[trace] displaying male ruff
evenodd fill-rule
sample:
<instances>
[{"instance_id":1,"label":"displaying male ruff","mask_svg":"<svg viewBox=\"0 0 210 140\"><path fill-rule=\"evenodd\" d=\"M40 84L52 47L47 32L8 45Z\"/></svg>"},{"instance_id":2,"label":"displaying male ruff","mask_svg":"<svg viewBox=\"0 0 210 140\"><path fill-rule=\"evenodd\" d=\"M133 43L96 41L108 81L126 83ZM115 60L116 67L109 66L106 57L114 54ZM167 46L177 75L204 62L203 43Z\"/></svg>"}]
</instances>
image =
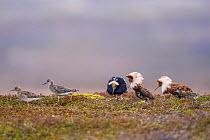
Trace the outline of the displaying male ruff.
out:
<instances>
[{"instance_id":1,"label":"displaying male ruff","mask_svg":"<svg viewBox=\"0 0 210 140\"><path fill-rule=\"evenodd\" d=\"M112 77L108 82L107 87L107 91L110 95L114 95L116 98L116 100L120 99L118 98L123 99L122 96L122 94L127 92L127 87L126 83L124 79L120 77Z\"/></svg>"},{"instance_id":2,"label":"displaying male ruff","mask_svg":"<svg viewBox=\"0 0 210 140\"><path fill-rule=\"evenodd\" d=\"M144 79L142 75L140 73L136 72L133 72L129 74L125 77L129 78L130 88L132 88L135 92L137 97L145 101L146 106L147 105L149 104L154 105L154 99L155 99L151 92L147 89L141 86L142 83Z\"/></svg>"},{"instance_id":3,"label":"displaying male ruff","mask_svg":"<svg viewBox=\"0 0 210 140\"><path fill-rule=\"evenodd\" d=\"M172 83L172 80L167 76L162 76L161 78L157 80L158 84L157 88L155 90L160 87L162 87L162 93L164 96L164 100L165 98L165 94L169 94L169 93L173 95L174 96L179 99L184 98L189 99L195 101L198 96L197 94L193 92L191 88L186 85L176 83ZM186 100L186 102L184 104L184 109L186 105L187 105L188 101L189 100ZM172 109L176 107L178 104L177 102L172 108Z\"/></svg>"},{"instance_id":4,"label":"displaying male ruff","mask_svg":"<svg viewBox=\"0 0 210 140\"><path fill-rule=\"evenodd\" d=\"M37 95L34 93L27 91L22 91L20 87L16 87L12 90L10 91L17 91L17 96L19 99L28 103L28 107L29 107L29 103L36 100L42 99L44 96L42 95Z\"/></svg>"},{"instance_id":5,"label":"displaying male ruff","mask_svg":"<svg viewBox=\"0 0 210 140\"><path fill-rule=\"evenodd\" d=\"M69 96L70 94L70 102L74 102L72 100L73 93L78 91L80 90L74 89L70 89L63 86L58 85L54 85L54 84L53 80L49 79L48 79L46 83L42 84L44 85L48 83L49 84L49 88L51 91L53 93L58 96L58 102L56 103L57 105L60 101L60 98L65 96Z\"/></svg>"}]
</instances>

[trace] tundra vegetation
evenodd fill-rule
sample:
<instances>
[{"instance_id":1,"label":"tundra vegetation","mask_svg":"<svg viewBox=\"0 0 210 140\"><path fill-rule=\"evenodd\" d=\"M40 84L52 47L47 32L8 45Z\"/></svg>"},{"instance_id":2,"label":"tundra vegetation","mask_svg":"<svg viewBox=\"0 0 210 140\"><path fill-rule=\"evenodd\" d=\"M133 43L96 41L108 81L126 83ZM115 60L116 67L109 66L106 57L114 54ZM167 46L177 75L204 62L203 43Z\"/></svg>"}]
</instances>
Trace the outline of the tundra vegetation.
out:
<instances>
[{"instance_id":1,"label":"tundra vegetation","mask_svg":"<svg viewBox=\"0 0 210 140\"><path fill-rule=\"evenodd\" d=\"M149 139L153 140L160 139L179 139L206 140L210 138L210 95L204 95L199 97L196 102L190 102L185 109L182 103L186 100L178 100L173 97L165 101L164 101L162 96L158 95L155 96L156 100L154 106L149 106L145 109L143 109L144 103L136 97L134 93L127 93L123 94L124 100L122 101L116 101L115 98L104 92L100 93L94 93L94 95L84 94L78 94L73 97L73 103L69 103L69 97L60 98L60 104L56 106L57 97L54 95L47 96L40 100L34 101L28 108L27 104L21 101L14 95L0 95L0 139L54 139L58 140L71 139L75 140L90 139L136 139L140 140ZM173 109L171 109L177 102L179 102L179 106Z\"/></svg>"}]
</instances>

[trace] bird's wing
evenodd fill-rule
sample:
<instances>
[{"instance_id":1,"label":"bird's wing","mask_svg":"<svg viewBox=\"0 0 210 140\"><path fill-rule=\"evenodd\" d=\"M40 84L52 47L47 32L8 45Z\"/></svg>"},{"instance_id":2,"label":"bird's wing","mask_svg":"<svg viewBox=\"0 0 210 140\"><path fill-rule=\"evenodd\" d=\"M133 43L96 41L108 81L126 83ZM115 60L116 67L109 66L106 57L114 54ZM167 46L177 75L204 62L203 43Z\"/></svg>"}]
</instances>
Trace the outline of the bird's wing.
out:
<instances>
[{"instance_id":1,"label":"bird's wing","mask_svg":"<svg viewBox=\"0 0 210 140\"><path fill-rule=\"evenodd\" d=\"M68 88L62 87L64 86L54 85L52 88L55 92L59 94L64 93L72 92L73 91Z\"/></svg>"},{"instance_id":2,"label":"bird's wing","mask_svg":"<svg viewBox=\"0 0 210 140\"><path fill-rule=\"evenodd\" d=\"M27 91L22 91L20 94L20 96L27 98L42 98L42 96L38 95L37 95L34 93Z\"/></svg>"},{"instance_id":3,"label":"bird's wing","mask_svg":"<svg viewBox=\"0 0 210 140\"><path fill-rule=\"evenodd\" d=\"M186 92L186 98L190 99L195 101L196 99L197 97L198 99L198 95L196 93L192 92Z\"/></svg>"},{"instance_id":4,"label":"bird's wing","mask_svg":"<svg viewBox=\"0 0 210 140\"><path fill-rule=\"evenodd\" d=\"M120 92L126 93L127 91L127 86L126 82L123 78L119 77L117 77L119 85L118 85L117 89L120 89L122 91Z\"/></svg>"},{"instance_id":5,"label":"bird's wing","mask_svg":"<svg viewBox=\"0 0 210 140\"><path fill-rule=\"evenodd\" d=\"M133 89L135 90L136 94L139 98L144 98L155 99L151 92L147 89L143 87L139 84L137 84Z\"/></svg>"},{"instance_id":6,"label":"bird's wing","mask_svg":"<svg viewBox=\"0 0 210 140\"><path fill-rule=\"evenodd\" d=\"M150 99L155 99L151 92L147 89L143 87L141 87L141 91L143 95L144 96L149 98Z\"/></svg>"},{"instance_id":7,"label":"bird's wing","mask_svg":"<svg viewBox=\"0 0 210 140\"><path fill-rule=\"evenodd\" d=\"M171 86L172 90L177 91L182 91L189 92L193 92L191 88L189 86L181 84L176 83L172 83Z\"/></svg>"},{"instance_id":8,"label":"bird's wing","mask_svg":"<svg viewBox=\"0 0 210 140\"><path fill-rule=\"evenodd\" d=\"M181 84L173 83L171 87L172 87L172 92L171 92L175 97L180 98L188 98L192 100L195 100L198 96L197 94L193 92L191 88L186 85Z\"/></svg>"}]
</instances>

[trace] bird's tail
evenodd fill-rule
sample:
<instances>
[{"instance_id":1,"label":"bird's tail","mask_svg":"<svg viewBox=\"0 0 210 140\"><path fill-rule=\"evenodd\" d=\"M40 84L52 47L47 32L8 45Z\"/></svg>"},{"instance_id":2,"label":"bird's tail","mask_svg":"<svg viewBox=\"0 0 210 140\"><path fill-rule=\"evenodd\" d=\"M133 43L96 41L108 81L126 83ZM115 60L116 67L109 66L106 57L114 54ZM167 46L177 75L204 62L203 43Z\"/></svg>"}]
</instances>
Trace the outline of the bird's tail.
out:
<instances>
[{"instance_id":1,"label":"bird's tail","mask_svg":"<svg viewBox=\"0 0 210 140\"><path fill-rule=\"evenodd\" d=\"M196 101L197 98L199 97L197 93L191 92L189 92L188 95L189 95L189 99Z\"/></svg>"},{"instance_id":2,"label":"bird's tail","mask_svg":"<svg viewBox=\"0 0 210 140\"><path fill-rule=\"evenodd\" d=\"M76 92L80 90L74 89L72 89L71 92Z\"/></svg>"}]
</instances>

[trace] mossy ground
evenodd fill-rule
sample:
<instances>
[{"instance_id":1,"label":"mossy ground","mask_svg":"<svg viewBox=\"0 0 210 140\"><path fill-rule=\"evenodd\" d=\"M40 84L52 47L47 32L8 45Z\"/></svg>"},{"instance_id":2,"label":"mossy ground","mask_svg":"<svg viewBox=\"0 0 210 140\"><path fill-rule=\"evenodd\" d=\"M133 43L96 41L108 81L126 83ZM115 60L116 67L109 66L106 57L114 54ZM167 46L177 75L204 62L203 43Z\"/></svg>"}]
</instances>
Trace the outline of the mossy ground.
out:
<instances>
[{"instance_id":1,"label":"mossy ground","mask_svg":"<svg viewBox=\"0 0 210 140\"><path fill-rule=\"evenodd\" d=\"M26 103L18 100L16 96L0 96L0 139L32 139L30 140L38 139L42 140L47 139L73 139L77 140L88 139L134 139L138 140L149 139L153 140L160 139L183 139L206 140L210 138L210 95L201 96L196 103L189 102L186 108L183 108L183 104L184 100L180 100L178 101L173 97L167 101L163 101L162 96L157 95L154 107L142 108L145 104L135 97L134 93L128 93L124 94L124 101L114 101L116 99L104 93L97 93L95 94L104 96L106 98L89 98L88 96L78 95L73 97L74 104L69 102L69 97L61 98L60 106L54 106L57 101L57 96L48 96L40 100L31 103L30 107L28 108ZM171 108L176 102L180 102L176 108L172 109Z\"/></svg>"}]
</instances>

